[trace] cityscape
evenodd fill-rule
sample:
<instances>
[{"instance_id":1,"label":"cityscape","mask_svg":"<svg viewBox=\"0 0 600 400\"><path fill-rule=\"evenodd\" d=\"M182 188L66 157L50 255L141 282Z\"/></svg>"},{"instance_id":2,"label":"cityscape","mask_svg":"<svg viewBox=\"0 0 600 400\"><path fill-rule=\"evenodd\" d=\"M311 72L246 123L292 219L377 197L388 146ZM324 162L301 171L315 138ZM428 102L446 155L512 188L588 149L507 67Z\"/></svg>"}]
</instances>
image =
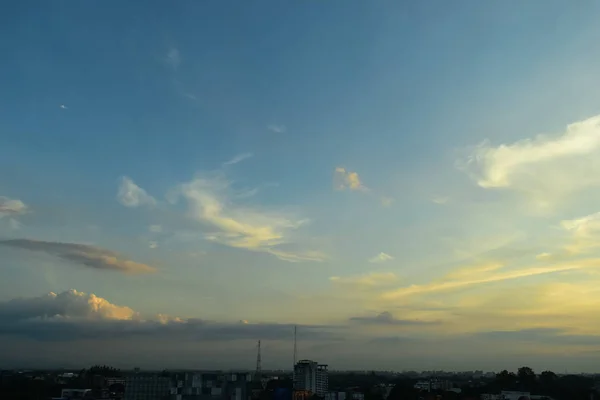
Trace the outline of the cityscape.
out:
<instances>
[{"instance_id":1,"label":"cityscape","mask_svg":"<svg viewBox=\"0 0 600 400\"><path fill-rule=\"evenodd\" d=\"M600 374L561 375L547 370L538 375L528 367L520 367L516 373L504 371L498 373L478 371L450 372L444 371L401 372L381 371L328 371L327 366L311 360L299 360L292 371L144 371L138 368L125 372L108 366L96 366L78 371L50 370L0 370L0 397L4 400L245 400L488 400L587 400L600 399Z\"/></svg>"}]
</instances>

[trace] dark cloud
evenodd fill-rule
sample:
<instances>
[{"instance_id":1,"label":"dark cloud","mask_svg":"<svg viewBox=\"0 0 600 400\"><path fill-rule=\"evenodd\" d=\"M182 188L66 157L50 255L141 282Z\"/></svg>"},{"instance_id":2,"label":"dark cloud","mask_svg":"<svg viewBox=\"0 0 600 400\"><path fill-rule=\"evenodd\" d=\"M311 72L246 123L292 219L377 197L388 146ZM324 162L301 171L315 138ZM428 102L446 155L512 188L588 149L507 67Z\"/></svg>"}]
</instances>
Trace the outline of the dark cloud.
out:
<instances>
[{"instance_id":1,"label":"dark cloud","mask_svg":"<svg viewBox=\"0 0 600 400\"><path fill-rule=\"evenodd\" d=\"M70 243L50 242L27 239L14 239L0 241L0 245L9 246L34 251L42 252L79 264L97 269L112 270L128 273L146 273L153 272L157 269L148 265L125 259L120 255L112 251L88 245Z\"/></svg>"},{"instance_id":2,"label":"dark cloud","mask_svg":"<svg viewBox=\"0 0 600 400\"><path fill-rule=\"evenodd\" d=\"M146 317L128 307L116 305L100 297L74 290L70 290L57 294L53 293L33 298L15 299L0 303L0 335L8 335L46 341L61 341L97 339L144 338L171 340L218 340L225 341L250 339L279 340L290 340L293 336L293 324L235 322L231 323L216 322L199 319L182 319L159 314ZM324 326L301 325L297 328L302 332L302 337L308 340L319 339L332 339L336 337Z\"/></svg>"},{"instance_id":3,"label":"dark cloud","mask_svg":"<svg viewBox=\"0 0 600 400\"><path fill-rule=\"evenodd\" d=\"M356 323L376 325L392 325L413 326L432 325L441 323L438 321L426 321L415 319L398 319L394 318L392 314L386 311L379 314L375 316L369 316L353 317L348 320Z\"/></svg>"},{"instance_id":4,"label":"dark cloud","mask_svg":"<svg viewBox=\"0 0 600 400\"><path fill-rule=\"evenodd\" d=\"M534 328L532 329L498 331L478 332L475 336L494 340L516 342L532 342L537 344L558 345L572 345L576 346L581 345L597 345L600 341L600 335L577 335L568 333L566 330L558 328Z\"/></svg>"}]
</instances>

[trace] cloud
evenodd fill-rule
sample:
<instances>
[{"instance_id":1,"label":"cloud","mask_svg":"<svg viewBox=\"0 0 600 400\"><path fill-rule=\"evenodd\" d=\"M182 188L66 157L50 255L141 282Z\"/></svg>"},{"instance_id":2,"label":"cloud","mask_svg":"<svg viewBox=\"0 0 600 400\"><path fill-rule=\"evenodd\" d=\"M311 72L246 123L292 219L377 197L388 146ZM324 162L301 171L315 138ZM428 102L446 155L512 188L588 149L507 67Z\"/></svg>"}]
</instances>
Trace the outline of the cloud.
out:
<instances>
[{"instance_id":1,"label":"cloud","mask_svg":"<svg viewBox=\"0 0 600 400\"><path fill-rule=\"evenodd\" d=\"M0 241L0 245L8 246L33 251L43 252L71 262L97 269L120 271L126 273L145 273L154 272L155 268L144 264L125 259L117 253L104 249L87 245L70 243L50 242L27 239L14 239Z\"/></svg>"},{"instance_id":2,"label":"cloud","mask_svg":"<svg viewBox=\"0 0 600 400\"><path fill-rule=\"evenodd\" d=\"M382 197L381 198L381 202L384 207L388 207L392 205L395 200L393 198L384 196Z\"/></svg>"},{"instance_id":3,"label":"cloud","mask_svg":"<svg viewBox=\"0 0 600 400\"><path fill-rule=\"evenodd\" d=\"M334 176L333 180L334 184L334 188L337 190L344 190L344 189L365 191L367 189L362 183L359 176L356 172L347 171L346 169L341 167L337 167L334 171Z\"/></svg>"},{"instance_id":4,"label":"cloud","mask_svg":"<svg viewBox=\"0 0 600 400\"><path fill-rule=\"evenodd\" d=\"M7 198L9 197L0 196L0 218L7 216L15 216L24 214L28 212L28 207L20 200Z\"/></svg>"},{"instance_id":5,"label":"cloud","mask_svg":"<svg viewBox=\"0 0 600 400\"><path fill-rule=\"evenodd\" d=\"M390 255L383 252L382 252L370 259L369 260L370 263L383 263L394 259L394 257Z\"/></svg>"},{"instance_id":6,"label":"cloud","mask_svg":"<svg viewBox=\"0 0 600 400\"><path fill-rule=\"evenodd\" d=\"M428 325L439 324L439 321L426 321L415 319L397 319L389 312L386 311L381 313L374 316L370 316L352 317L348 319L352 322L370 325L394 325L409 326Z\"/></svg>"},{"instance_id":7,"label":"cloud","mask_svg":"<svg viewBox=\"0 0 600 400\"><path fill-rule=\"evenodd\" d=\"M150 241L149 244L149 248L154 249L158 247L158 242L154 241Z\"/></svg>"},{"instance_id":8,"label":"cloud","mask_svg":"<svg viewBox=\"0 0 600 400\"><path fill-rule=\"evenodd\" d=\"M447 203L449 201L449 197L436 197L432 199L432 203L433 202L436 204L443 205Z\"/></svg>"},{"instance_id":9,"label":"cloud","mask_svg":"<svg viewBox=\"0 0 600 400\"><path fill-rule=\"evenodd\" d=\"M162 231L162 226L157 224L155 225L150 225L148 229L150 232L155 233L161 233Z\"/></svg>"},{"instance_id":10,"label":"cloud","mask_svg":"<svg viewBox=\"0 0 600 400\"><path fill-rule=\"evenodd\" d=\"M58 294L50 293L39 297L15 299L0 303L0 335L7 335L27 337L38 340L55 341L68 341L82 339L116 339L130 337L179 340L219 340L224 341L246 339L287 340L293 337L294 324L262 323L251 323L247 321L229 322L216 322L194 318L184 319L162 314L157 314L145 316L128 307L116 305L103 298L75 290L69 290ZM299 325L304 337L313 339L334 337L329 326Z\"/></svg>"},{"instance_id":11,"label":"cloud","mask_svg":"<svg viewBox=\"0 0 600 400\"><path fill-rule=\"evenodd\" d=\"M176 70L179 66L181 63L181 57L180 53L178 49L173 47L174 48L170 48L167 54L166 59L167 64L171 66L172 68Z\"/></svg>"},{"instance_id":12,"label":"cloud","mask_svg":"<svg viewBox=\"0 0 600 400\"><path fill-rule=\"evenodd\" d=\"M530 195L539 205L550 205L550 202L580 189L600 185L600 115L588 119L570 124L562 135L556 136L539 135L534 138L525 139L509 144L503 144L496 147L492 146L486 141L476 147L466 159L458 163L458 167L466 172L483 188L499 188L510 189Z\"/></svg>"},{"instance_id":13,"label":"cloud","mask_svg":"<svg viewBox=\"0 0 600 400\"><path fill-rule=\"evenodd\" d=\"M397 281L397 277L394 273L390 272L373 272L367 274L355 276L342 277L338 276L333 276L328 279L333 282L337 284L341 284L372 287L376 287L389 285L394 283Z\"/></svg>"},{"instance_id":14,"label":"cloud","mask_svg":"<svg viewBox=\"0 0 600 400\"><path fill-rule=\"evenodd\" d=\"M525 269L495 272L498 268L491 268L492 273L464 277L466 279L451 279L443 281L419 285L413 285L397 289L383 294L382 298L389 299L396 299L421 294L455 290L471 286L524 278L540 275L591 268L600 268L600 259L590 259L586 260L577 260L570 263L559 264L550 266L523 268Z\"/></svg>"},{"instance_id":15,"label":"cloud","mask_svg":"<svg viewBox=\"0 0 600 400\"><path fill-rule=\"evenodd\" d=\"M596 346L600 340L600 336L596 335L586 335L570 334L565 329L559 328L530 328L528 329L495 331L477 332L475 336L496 340L512 342L532 342L537 344L558 345L563 346L567 345L580 346Z\"/></svg>"},{"instance_id":16,"label":"cloud","mask_svg":"<svg viewBox=\"0 0 600 400\"><path fill-rule=\"evenodd\" d=\"M63 104L62 103L59 107L62 109L66 109L65 110L69 108L65 105Z\"/></svg>"},{"instance_id":17,"label":"cloud","mask_svg":"<svg viewBox=\"0 0 600 400\"><path fill-rule=\"evenodd\" d=\"M234 157L228 161L223 163L223 166L226 166L236 164L242 161L252 157L254 155L251 153L242 153L244 154L240 154Z\"/></svg>"},{"instance_id":18,"label":"cloud","mask_svg":"<svg viewBox=\"0 0 600 400\"><path fill-rule=\"evenodd\" d=\"M272 124L271 124L267 126L267 129L275 133L285 133L287 129L284 125Z\"/></svg>"},{"instance_id":19,"label":"cloud","mask_svg":"<svg viewBox=\"0 0 600 400\"><path fill-rule=\"evenodd\" d=\"M288 245L293 242L291 237L293 232L309 223L308 219L298 218L286 213L247 207L238 205L233 201L236 197L232 190L230 183L223 179L198 177L192 181L181 185L170 193L173 201L180 197L184 197L189 206L189 216L213 229L203 236L208 240L236 248L268 253L286 261L321 261L323 257L316 252L288 251L283 249L282 245Z\"/></svg>"},{"instance_id":20,"label":"cloud","mask_svg":"<svg viewBox=\"0 0 600 400\"><path fill-rule=\"evenodd\" d=\"M125 176L120 179L120 183L117 195L118 202L127 207L152 206L156 205L157 201L143 189L135 184L130 178Z\"/></svg>"},{"instance_id":21,"label":"cloud","mask_svg":"<svg viewBox=\"0 0 600 400\"><path fill-rule=\"evenodd\" d=\"M37 318L80 318L92 320L106 319L115 320L122 320L141 319L141 316L130 308L115 305L102 298L98 297L93 294L88 294L74 290L69 290L58 294L51 292L42 296L30 298L19 298L0 303L0 321L5 322L9 321L12 322L32 319Z\"/></svg>"}]
</instances>

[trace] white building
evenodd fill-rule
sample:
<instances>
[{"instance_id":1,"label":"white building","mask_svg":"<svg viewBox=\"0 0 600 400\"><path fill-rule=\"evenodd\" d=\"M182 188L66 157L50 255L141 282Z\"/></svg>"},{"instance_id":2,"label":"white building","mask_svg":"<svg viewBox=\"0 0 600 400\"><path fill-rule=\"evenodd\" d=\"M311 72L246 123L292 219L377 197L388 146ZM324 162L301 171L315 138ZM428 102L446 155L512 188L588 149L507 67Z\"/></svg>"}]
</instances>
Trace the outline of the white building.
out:
<instances>
[{"instance_id":1,"label":"white building","mask_svg":"<svg viewBox=\"0 0 600 400\"><path fill-rule=\"evenodd\" d=\"M309 391L319 396L325 396L328 390L328 378L327 365L323 364L318 364L317 362L309 360L301 360L294 366L294 390L304 390Z\"/></svg>"}]
</instances>

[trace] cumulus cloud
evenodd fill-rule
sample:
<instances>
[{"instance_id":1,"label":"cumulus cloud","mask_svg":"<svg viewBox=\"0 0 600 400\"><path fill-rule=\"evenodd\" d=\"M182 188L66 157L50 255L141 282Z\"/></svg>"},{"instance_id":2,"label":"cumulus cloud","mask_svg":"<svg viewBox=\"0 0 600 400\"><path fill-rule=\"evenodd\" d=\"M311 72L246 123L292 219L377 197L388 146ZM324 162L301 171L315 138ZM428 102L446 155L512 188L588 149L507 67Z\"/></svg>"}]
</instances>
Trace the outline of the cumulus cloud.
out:
<instances>
[{"instance_id":1,"label":"cumulus cloud","mask_svg":"<svg viewBox=\"0 0 600 400\"><path fill-rule=\"evenodd\" d=\"M600 115L568 125L566 131L560 136L539 135L534 138L524 139L511 144L503 144L495 147L486 141L475 148L467 159L458 163L459 168L463 169L483 188L500 188L511 189L531 195L541 205L549 203L552 199L587 187L600 185Z\"/></svg>"},{"instance_id":2,"label":"cumulus cloud","mask_svg":"<svg viewBox=\"0 0 600 400\"><path fill-rule=\"evenodd\" d=\"M397 319L389 312L386 311L381 313L374 316L369 316L351 317L349 320L356 323L371 325L390 325L411 326L426 325L439 324L439 321L426 321L415 319Z\"/></svg>"},{"instance_id":3,"label":"cumulus cloud","mask_svg":"<svg viewBox=\"0 0 600 400\"><path fill-rule=\"evenodd\" d=\"M15 299L0 303L0 334L29 337L40 340L114 339L128 337L205 340L269 339L273 340L290 339L293 334L293 324L234 322L215 322L199 319L184 319L161 314L145 316L128 307L116 305L103 298L75 290L70 290L58 294L50 293L39 297ZM300 325L303 335L310 338L320 338L333 337L329 327L325 326Z\"/></svg>"},{"instance_id":4,"label":"cumulus cloud","mask_svg":"<svg viewBox=\"0 0 600 400\"><path fill-rule=\"evenodd\" d=\"M152 206L156 205L156 200L143 189L137 185L128 177L125 176L120 179L120 183L117 195L118 202L127 207Z\"/></svg>"},{"instance_id":5,"label":"cumulus cloud","mask_svg":"<svg viewBox=\"0 0 600 400\"><path fill-rule=\"evenodd\" d=\"M28 208L21 200L8 198L9 197L0 196L0 218L4 217L21 215L26 213L28 210Z\"/></svg>"},{"instance_id":6,"label":"cumulus cloud","mask_svg":"<svg viewBox=\"0 0 600 400\"><path fill-rule=\"evenodd\" d=\"M323 259L315 252L292 252L284 250L282 245L290 244L292 233L308 223L307 219L298 218L290 214L286 213L241 206L233 201L236 197L231 188L230 183L222 179L198 177L192 181L181 185L170 194L173 201L182 196L188 203L190 216L213 229L204 235L206 239L232 247L268 253L287 261L318 261Z\"/></svg>"},{"instance_id":7,"label":"cumulus cloud","mask_svg":"<svg viewBox=\"0 0 600 400\"><path fill-rule=\"evenodd\" d=\"M249 158L253 157L253 154L251 153L244 153L242 154L236 155L236 156L229 160L223 163L224 167L225 166L236 164L240 162Z\"/></svg>"},{"instance_id":8,"label":"cumulus cloud","mask_svg":"<svg viewBox=\"0 0 600 400\"><path fill-rule=\"evenodd\" d=\"M337 190L342 190L346 189L353 190L359 190L363 191L368 189L362 184L359 175L355 172L347 171L346 169L341 167L337 167L334 171L334 176L333 180L334 184L334 188Z\"/></svg>"},{"instance_id":9,"label":"cumulus cloud","mask_svg":"<svg viewBox=\"0 0 600 400\"><path fill-rule=\"evenodd\" d=\"M383 263L394 259L394 257L390 255L383 252L380 252L379 254L375 256L370 259L369 260L370 263Z\"/></svg>"},{"instance_id":10,"label":"cumulus cloud","mask_svg":"<svg viewBox=\"0 0 600 400\"><path fill-rule=\"evenodd\" d=\"M141 319L140 313L135 312L130 308L113 304L108 301L93 294L88 294L75 290L70 290L57 294L52 292L38 297L13 299L6 302L0 303L0 321L18 321L39 318L80 318L94 320L105 319L124 320Z\"/></svg>"},{"instance_id":11,"label":"cumulus cloud","mask_svg":"<svg viewBox=\"0 0 600 400\"><path fill-rule=\"evenodd\" d=\"M286 128L284 125L272 124L271 124L267 126L267 129L275 133L285 133L287 129Z\"/></svg>"},{"instance_id":12,"label":"cumulus cloud","mask_svg":"<svg viewBox=\"0 0 600 400\"><path fill-rule=\"evenodd\" d=\"M69 243L51 242L26 239L14 239L0 241L0 245L8 246L33 251L43 252L71 262L97 269L120 271L126 273L145 273L154 272L155 268L145 264L129 260L114 252L104 249L88 245Z\"/></svg>"}]
</instances>

